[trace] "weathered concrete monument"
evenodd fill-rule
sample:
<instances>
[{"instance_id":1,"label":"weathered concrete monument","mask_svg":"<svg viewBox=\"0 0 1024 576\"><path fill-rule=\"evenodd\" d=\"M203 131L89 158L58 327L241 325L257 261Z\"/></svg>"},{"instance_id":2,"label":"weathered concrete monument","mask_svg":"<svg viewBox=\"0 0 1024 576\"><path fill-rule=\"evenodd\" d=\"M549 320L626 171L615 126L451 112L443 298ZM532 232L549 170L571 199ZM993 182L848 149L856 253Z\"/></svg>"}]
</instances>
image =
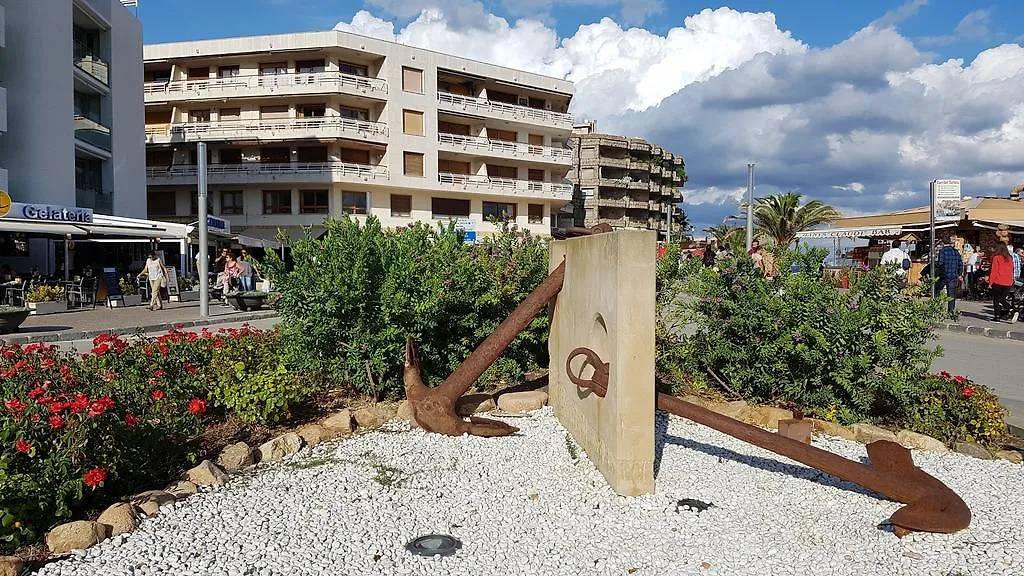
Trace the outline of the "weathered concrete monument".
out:
<instances>
[{"instance_id":1,"label":"weathered concrete monument","mask_svg":"<svg viewBox=\"0 0 1024 576\"><path fill-rule=\"evenodd\" d=\"M655 408L681 416L861 486L906 505L889 518L898 537L912 531L953 533L969 526L972 513L960 497L938 480L914 465L910 451L894 442L878 441L867 445L870 465L850 460L785 435L770 432L655 391L655 236L649 231L612 231L608 226L573 230L576 237L552 243L549 277L436 389L423 385L415 345L407 341L405 379L406 390L416 422L427 431L450 435L505 436L518 431L504 422L482 418L460 419L454 405L532 319L553 302L551 312L549 396L556 415L617 493L629 497L654 490Z\"/></svg>"}]
</instances>

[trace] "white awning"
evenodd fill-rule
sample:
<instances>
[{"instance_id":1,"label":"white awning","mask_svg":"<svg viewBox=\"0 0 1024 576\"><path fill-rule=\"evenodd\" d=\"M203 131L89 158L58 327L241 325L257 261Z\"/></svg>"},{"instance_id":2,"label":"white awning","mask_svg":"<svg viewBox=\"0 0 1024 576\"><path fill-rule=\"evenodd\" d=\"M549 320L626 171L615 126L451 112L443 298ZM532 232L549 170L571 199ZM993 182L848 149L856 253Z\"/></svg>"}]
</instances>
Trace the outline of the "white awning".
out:
<instances>
[{"instance_id":1,"label":"white awning","mask_svg":"<svg viewBox=\"0 0 1024 576\"><path fill-rule=\"evenodd\" d=\"M977 227L993 230L997 230L999 225L1005 225L1014 228L1024 228L1024 221L1011 221L990 222L987 221L983 222L973 222L973 225Z\"/></svg>"},{"instance_id":2,"label":"white awning","mask_svg":"<svg viewBox=\"0 0 1024 576\"><path fill-rule=\"evenodd\" d=\"M79 236L87 234L85 231L75 225L60 223L41 221L0 218L0 232L16 232L43 235L64 236L68 234Z\"/></svg>"},{"instance_id":3,"label":"white awning","mask_svg":"<svg viewBox=\"0 0 1024 576\"><path fill-rule=\"evenodd\" d=\"M803 239L853 238L868 237L891 236L897 236L901 234L902 230L901 226L886 226L881 227L832 228L798 232L797 237Z\"/></svg>"}]
</instances>

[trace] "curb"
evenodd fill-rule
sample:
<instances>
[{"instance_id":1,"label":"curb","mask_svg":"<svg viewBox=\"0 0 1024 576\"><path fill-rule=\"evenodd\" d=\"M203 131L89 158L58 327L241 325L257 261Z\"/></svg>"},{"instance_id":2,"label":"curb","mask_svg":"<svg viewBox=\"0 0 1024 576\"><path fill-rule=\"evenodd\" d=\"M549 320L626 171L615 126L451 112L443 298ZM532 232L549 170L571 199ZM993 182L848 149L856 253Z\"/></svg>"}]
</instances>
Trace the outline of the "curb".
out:
<instances>
[{"instance_id":1,"label":"curb","mask_svg":"<svg viewBox=\"0 0 1024 576\"><path fill-rule=\"evenodd\" d=\"M1024 342L1024 332L1006 329L995 329L986 327L948 323L943 326L946 331L996 339L1011 340Z\"/></svg>"},{"instance_id":2,"label":"curb","mask_svg":"<svg viewBox=\"0 0 1024 576\"><path fill-rule=\"evenodd\" d=\"M250 321L278 317L278 312L271 310L266 311L242 313L228 317L224 317L168 322L128 328L84 331L72 331L26 335L16 335L0 338L0 342L8 344L27 344L37 342L68 342L78 340L90 339L103 334L116 333L120 335L132 335L140 332L145 333L165 331L175 328L188 328Z\"/></svg>"}]
</instances>

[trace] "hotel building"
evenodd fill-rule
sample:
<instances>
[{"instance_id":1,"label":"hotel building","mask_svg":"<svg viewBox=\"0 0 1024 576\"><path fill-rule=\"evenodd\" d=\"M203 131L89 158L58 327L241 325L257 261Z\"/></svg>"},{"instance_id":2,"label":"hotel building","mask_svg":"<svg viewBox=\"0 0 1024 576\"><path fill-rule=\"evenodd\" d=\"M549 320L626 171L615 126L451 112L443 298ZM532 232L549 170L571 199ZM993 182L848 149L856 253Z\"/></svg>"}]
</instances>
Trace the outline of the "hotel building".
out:
<instances>
[{"instance_id":1,"label":"hotel building","mask_svg":"<svg viewBox=\"0 0 1024 576\"><path fill-rule=\"evenodd\" d=\"M571 200L573 188L564 178L574 162L567 145L573 124L568 109L573 87L570 82L339 31L330 31L149 45L145 47L146 170L149 217L161 220L194 220L197 213L197 143L206 141L211 214L230 221L232 233L252 239L273 240L279 227L296 236L302 226L317 226L326 217L375 215L387 227L455 219L485 235L495 229L488 219L509 220L536 233L549 234L553 216Z\"/></svg>"}]
</instances>

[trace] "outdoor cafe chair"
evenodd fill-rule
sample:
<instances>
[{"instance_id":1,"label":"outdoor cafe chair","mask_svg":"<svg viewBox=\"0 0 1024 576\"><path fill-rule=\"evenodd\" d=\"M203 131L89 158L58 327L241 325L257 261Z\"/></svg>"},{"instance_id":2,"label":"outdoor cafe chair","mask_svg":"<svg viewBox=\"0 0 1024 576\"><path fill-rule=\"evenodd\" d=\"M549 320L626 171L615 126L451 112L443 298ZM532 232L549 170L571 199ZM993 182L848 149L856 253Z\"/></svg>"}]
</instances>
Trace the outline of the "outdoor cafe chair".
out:
<instances>
[{"instance_id":1,"label":"outdoor cafe chair","mask_svg":"<svg viewBox=\"0 0 1024 576\"><path fill-rule=\"evenodd\" d=\"M25 306L25 295L27 287L27 281L23 280L21 282L7 288L7 302L11 305Z\"/></svg>"}]
</instances>

